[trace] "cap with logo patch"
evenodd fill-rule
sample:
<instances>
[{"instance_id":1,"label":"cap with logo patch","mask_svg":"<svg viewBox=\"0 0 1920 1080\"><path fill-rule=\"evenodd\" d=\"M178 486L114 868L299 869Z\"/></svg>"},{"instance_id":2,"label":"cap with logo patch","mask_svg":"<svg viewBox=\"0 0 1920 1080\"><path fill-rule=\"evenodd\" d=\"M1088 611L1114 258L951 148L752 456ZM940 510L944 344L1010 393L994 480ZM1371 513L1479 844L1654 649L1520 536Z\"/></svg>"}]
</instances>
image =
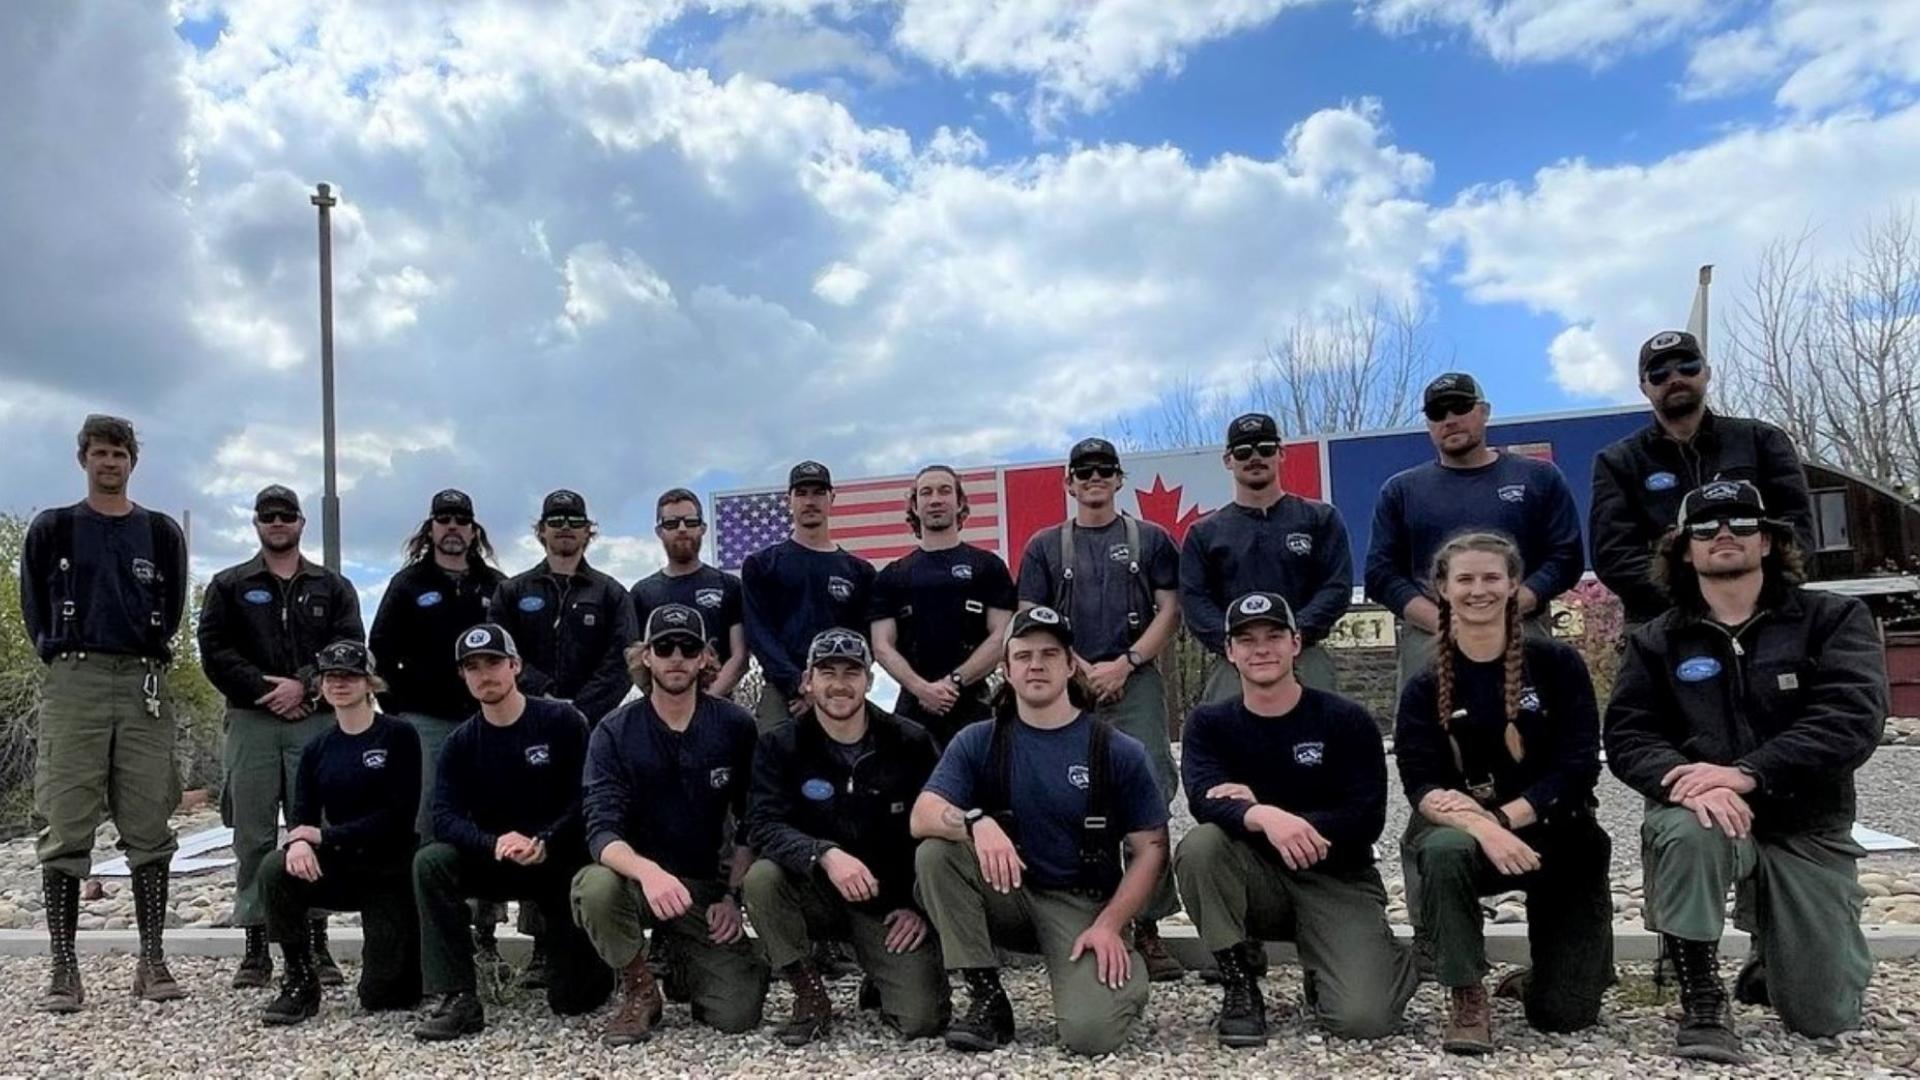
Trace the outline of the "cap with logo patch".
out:
<instances>
[{"instance_id":1,"label":"cap with logo patch","mask_svg":"<svg viewBox=\"0 0 1920 1080\"><path fill-rule=\"evenodd\" d=\"M1746 480L1721 480L1717 479L1695 488L1682 498L1678 523L1681 528L1710 517L1747 516L1765 518L1764 500L1757 486Z\"/></svg>"},{"instance_id":2,"label":"cap with logo patch","mask_svg":"<svg viewBox=\"0 0 1920 1080\"><path fill-rule=\"evenodd\" d=\"M1448 372L1438 376L1428 383L1423 392L1423 408L1445 401L1464 401L1475 403L1485 400L1483 393L1477 381L1472 375L1462 372Z\"/></svg>"},{"instance_id":3,"label":"cap with logo patch","mask_svg":"<svg viewBox=\"0 0 1920 1080\"><path fill-rule=\"evenodd\" d=\"M297 515L302 512L297 494L290 488L283 485L273 484L261 489L255 499L254 508L255 514L272 511L290 512Z\"/></svg>"},{"instance_id":4,"label":"cap with logo patch","mask_svg":"<svg viewBox=\"0 0 1920 1080\"><path fill-rule=\"evenodd\" d=\"M519 654L514 639L506 629L495 623L482 623L462 633L456 644L455 660L457 664L472 656L479 655L490 655L517 660Z\"/></svg>"},{"instance_id":5,"label":"cap with logo patch","mask_svg":"<svg viewBox=\"0 0 1920 1080\"><path fill-rule=\"evenodd\" d=\"M1119 458L1117 451L1111 441L1098 437L1089 437L1079 441L1071 448L1068 464L1070 469L1085 464L1108 464L1118 466Z\"/></svg>"},{"instance_id":6,"label":"cap with logo patch","mask_svg":"<svg viewBox=\"0 0 1920 1080\"><path fill-rule=\"evenodd\" d=\"M1638 370L1643 373L1659 362L1667 359L1682 360L1688 359L1703 360L1704 354L1695 335L1685 331L1662 331L1649 338L1639 349Z\"/></svg>"},{"instance_id":7,"label":"cap with logo patch","mask_svg":"<svg viewBox=\"0 0 1920 1080\"><path fill-rule=\"evenodd\" d=\"M865 667L870 665L872 661L870 648L865 637L857 632L839 628L831 628L816 635L810 643L807 656L807 663L809 668L831 660L848 660Z\"/></svg>"},{"instance_id":8,"label":"cap with logo patch","mask_svg":"<svg viewBox=\"0 0 1920 1080\"><path fill-rule=\"evenodd\" d=\"M1015 614L1010 622L1007 633L1008 642L1038 632L1051 633L1064 647L1072 649L1072 633L1068 620L1053 608L1045 606L1035 606Z\"/></svg>"},{"instance_id":9,"label":"cap with logo patch","mask_svg":"<svg viewBox=\"0 0 1920 1080\"><path fill-rule=\"evenodd\" d=\"M1226 443L1228 449L1241 445L1280 440L1277 424L1272 416L1262 413L1249 413L1236 418L1228 425Z\"/></svg>"},{"instance_id":10,"label":"cap with logo patch","mask_svg":"<svg viewBox=\"0 0 1920 1080\"><path fill-rule=\"evenodd\" d=\"M675 637L687 638L703 643L707 640L704 618L698 610L681 604L667 603L654 609L649 613L642 639L650 643Z\"/></svg>"},{"instance_id":11,"label":"cap with logo patch","mask_svg":"<svg viewBox=\"0 0 1920 1080\"><path fill-rule=\"evenodd\" d=\"M587 509L585 500L579 493L566 489L556 489L548 494L542 502L541 518L558 516L563 517L587 517Z\"/></svg>"},{"instance_id":12,"label":"cap with logo patch","mask_svg":"<svg viewBox=\"0 0 1920 1080\"><path fill-rule=\"evenodd\" d=\"M1260 623L1268 623L1290 631L1297 630L1292 610L1285 598L1276 593L1266 592L1252 592L1239 597L1229 605L1226 615L1226 631L1230 636L1249 626Z\"/></svg>"},{"instance_id":13,"label":"cap with logo patch","mask_svg":"<svg viewBox=\"0 0 1920 1080\"><path fill-rule=\"evenodd\" d=\"M791 491L803 485L817 485L830 490L834 489L829 468L818 461L807 460L794 465L790 471L788 490Z\"/></svg>"},{"instance_id":14,"label":"cap with logo patch","mask_svg":"<svg viewBox=\"0 0 1920 1080\"><path fill-rule=\"evenodd\" d=\"M473 515L473 505L469 496L463 491L449 488L438 492L431 498L430 515L457 514Z\"/></svg>"},{"instance_id":15,"label":"cap with logo patch","mask_svg":"<svg viewBox=\"0 0 1920 1080\"><path fill-rule=\"evenodd\" d=\"M315 669L318 674L339 673L371 677L374 673L374 663L370 652L364 644L350 640L340 640L323 647L316 655Z\"/></svg>"}]
</instances>

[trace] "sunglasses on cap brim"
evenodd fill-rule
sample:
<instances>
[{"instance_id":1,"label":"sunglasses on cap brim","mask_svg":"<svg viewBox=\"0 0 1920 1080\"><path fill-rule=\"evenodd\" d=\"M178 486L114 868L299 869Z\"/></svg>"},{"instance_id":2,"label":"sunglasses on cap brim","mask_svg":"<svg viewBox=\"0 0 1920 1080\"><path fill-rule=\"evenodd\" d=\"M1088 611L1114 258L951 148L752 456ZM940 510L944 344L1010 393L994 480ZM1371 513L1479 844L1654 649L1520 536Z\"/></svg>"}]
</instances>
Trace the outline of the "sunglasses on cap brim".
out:
<instances>
[{"instance_id":1,"label":"sunglasses on cap brim","mask_svg":"<svg viewBox=\"0 0 1920 1080\"><path fill-rule=\"evenodd\" d=\"M1423 410L1426 419L1431 422L1440 422L1450 417L1468 415L1480 404L1479 400L1464 398L1451 398L1434 402L1425 406Z\"/></svg>"},{"instance_id":2,"label":"sunglasses on cap brim","mask_svg":"<svg viewBox=\"0 0 1920 1080\"><path fill-rule=\"evenodd\" d=\"M1704 369L1704 362L1698 359L1687 359L1674 364L1664 364L1650 368L1644 373L1643 378L1649 385L1656 386L1661 385L1674 375L1690 378L1698 376Z\"/></svg>"},{"instance_id":3,"label":"sunglasses on cap brim","mask_svg":"<svg viewBox=\"0 0 1920 1080\"><path fill-rule=\"evenodd\" d=\"M1229 454L1235 461L1244 462L1251 460L1256 455L1262 458L1272 458L1280 452L1280 443L1270 440L1236 445L1229 450Z\"/></svg>"},{"instance_id":4,"label":"sunglasses on cap brim","mask_svg":"<svg viewBox=\"0 0 1920 1080\"><path fill-rule=\"evenodd\" d=\"M1692 540L1710 540L1717 536L1723 526L1734 537L1748 537L1758 532L1762 526L1762 520L1756 517L1730 517L1726 518L1713 518L1695 521L1685 527Z\"/></svg>"}]
</instances>

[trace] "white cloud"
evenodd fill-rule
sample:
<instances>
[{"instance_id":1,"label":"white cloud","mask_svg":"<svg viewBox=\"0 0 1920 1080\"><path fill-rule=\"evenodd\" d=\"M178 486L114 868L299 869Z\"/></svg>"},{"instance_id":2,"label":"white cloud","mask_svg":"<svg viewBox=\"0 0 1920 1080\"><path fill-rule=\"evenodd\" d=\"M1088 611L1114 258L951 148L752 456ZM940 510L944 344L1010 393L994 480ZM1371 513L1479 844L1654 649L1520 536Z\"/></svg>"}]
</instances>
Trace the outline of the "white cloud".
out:
<instances>
[{"instance_id":1,"label":"white cloud","mask_svg":"<svg viewBox=\"0 0 1920 1080\"><path fill-rule=\"evenodd\" d=\"M860 33L832 26L815 24L793 16L754 16L724 32L712 48L713 58L723 71L743 73L775 83L801 76L845 72L875 83L890 83L900 78L900 71L879 46Z\"/></svg>"},{"instance_id":2,"label":"white cloud","mask_svg":"<svg viewBox=\"0 0 1920 1080\"><path fill-rule=\"evenodd\" d=\"M870 282L870 276L864 271L844 263L835 262L824 269L815 279L813 290L815 294L831 303L844 306L854 303Z\"/></svg>"},{"instance_id":3,"label":"white cloud","mask_svg":"<svg viewBox=\"0 0 1920 1080\"><path fill-rule=\"evenodd\" d=\"M1609 352L1604 341L1586 325L1567 327L1549 343L1548 354L1555 382L1570 393L1600 396L1618 396L1633 385L1628 368Z\"/></svg>"},{"instance_id":4,"label":"white cloud","mask_svg":"<svg viewBox=\"0 0 1920 1080\"><path fill-rule=\"evenodd\" d=\"M1775 0L1759 22L1722 33L1701 43L1690 60L1685 91L1692 97L1708 97L1751 89L1779 81L1774 98L1781 107L1800 113L1815 113L1859 103L1892 86L1920 83L1920 4L1899 0Z\"/></svg>"},{"instance_id":5,"label":"white cloud","mask_svg":"<svg viewBox=\"0 0 1920 1080\"><path fill-rule=\"evenodd\" d=\"M1707 24L1730 6L1718 0L1360 0L1359 7L1375 23L1393 33L1409 33L1432 27L1462 31L1496 59L1504 63L1579 61L1598 66L1626 54L1650 51L1673 42L1687 32Z\"/></svg>"}]
</instances>

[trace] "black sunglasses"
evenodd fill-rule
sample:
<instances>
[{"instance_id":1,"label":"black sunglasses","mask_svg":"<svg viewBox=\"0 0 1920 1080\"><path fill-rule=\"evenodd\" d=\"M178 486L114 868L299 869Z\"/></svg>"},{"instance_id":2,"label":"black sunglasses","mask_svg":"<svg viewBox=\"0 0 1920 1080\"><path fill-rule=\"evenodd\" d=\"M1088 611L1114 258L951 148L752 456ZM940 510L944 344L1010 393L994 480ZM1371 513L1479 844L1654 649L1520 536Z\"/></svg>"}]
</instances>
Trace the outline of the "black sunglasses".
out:
<instances>
[{"instance_id":1,"label":"black sunglasses","mask_svg":"<svg viewBox=\"0 0 1920 1080\"><path fill-rule=\"evenodd\" d=\"M292 524L302 520L298 512L269 511L256 514L256 521L261 524Z\"/></svg>"},{"instance_id":2,"label":"black sunglasses","mask_svg":"<svg viewBox=\"0 0 1920 1080\"><path fill-rule=\"evenodd\" d=\"M683 528L692 529L701 527L704 523L700 516L663 517L657 521L657 528L664 530L673 530Z\"/></svg>"},{"instance_id":3,"label":"black sunglasses","mask_svg":"<svg viewBox=\"0 0 1920 1080\"><path fill-rule=\"evenodd\" d=\"M1723 526L1735 537L1748 537L1758 532L1761 527L1760 519L1753 517L1737 517L1722 519L1710 519L1693 522L1687 526L1687 530L1692 539L1706 541L1715 538Z\"/></svg>"},{"instance_id":4,"label":"black sunglasses","mask_svg":"<svg viewBox=\"0 0 1920 1080\"><path fill-rule=\"evenodd\" d=\"M1243 444L1232 447L1229 452L1234 461L1243 462L1251 460L1256 454L1263 458L1272 458L1280 451L1280 444L1276 441L1263 441L1258 443Z\"/></svg>"},{"instance_id":5,"label":"black sunglasses","mask_svg":"<svg viewBox=\"0 0 1920 1080\"><path fill-rule=\"evenodd\" d=\"M648 646L655 657L664 659L677 654L683 658L691 659L700 656L705 648L705 643L688 639L683 636L652 641Z\"/></svg>"},{"instance_id":6,"label":"black sunglasses","mask_svg":"<svg viewBox=\"0 0 1920 1080\"><path fill-rule=\"evenodd\" d=\"M545 518L543 523L546 527L554 529L582 529L587 527L590 523L589 519L583 516L552 515Z\"/></svg>"},{"instance_id":7,"label":"black sunglasses","mask_svg":"<svg viewBox=\"0 0 1920 1080\"><path fill-rule=\"evenodd\" d=\"M459 526L463 527L473 525L473 519L472 515L444 513L433 515L433 521L437 524L444 526Z\"/></svg>"},{"instance_id":8,"label":"black sunglasses","mask_svg":"<svg viewBox=\"0 0 1920 1080\"><path fill-rule=\"evenodd\" d=\"M1696 359L1688 359L1673 365L1664 365L1648 369L1643 377L1649 385L1660 386L1674 374L1689 378L1697 376L1702 372L1704 365L1703 361Z\"/></svg>"},{"instance_id":9,"label":"black sunglasses","mask_svg":"<svg viewBox=\"0 0 1920 1080\"><path fill-rule=\"evenodd\" d=\"M1452 416L1461 416L1472 412L1478 405L1479 401L1460 399L1449 399L1425 405L1423 411L1427 421L1438 423Z\"/></svg>"},{"instance_id":10,"label":"black sunglasses","mask_svg":"<svg viewBox=\"0 0 1920 1080\"><path fill-rule=\"evenodd\" d=\"M1072 468L1071 474L1075 480L1084 482L1095 478L1104 479L1111 479L1120 474L1121 470L1117 465L1085 465Z\"/></svg>"}]
</instances>

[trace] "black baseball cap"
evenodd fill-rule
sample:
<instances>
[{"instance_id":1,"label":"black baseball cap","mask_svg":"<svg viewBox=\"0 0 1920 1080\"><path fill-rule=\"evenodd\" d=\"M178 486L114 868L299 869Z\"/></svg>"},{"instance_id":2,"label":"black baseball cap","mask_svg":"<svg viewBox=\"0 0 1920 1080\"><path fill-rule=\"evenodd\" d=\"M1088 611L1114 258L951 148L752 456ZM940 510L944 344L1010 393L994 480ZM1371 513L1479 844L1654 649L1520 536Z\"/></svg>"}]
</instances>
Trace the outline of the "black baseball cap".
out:
<instances>
[{"instance_id":1,"label":"black baseball cap","mask_svg":"<svg viewBox=\"0 0 1920 1080\"><path fill-rule=\"evenodd\" d=\"M1764 501L1758 487L1749 481L1715 479L1690 491L1683 497L1679 514L1678 526L1684 527L1697 521L1713 517L1748 516L1765 518Z\"/></svg>"},{"instance_id":2,"label":"black baseball cap","mask_svg":"<svg viewBox=\"0 0 1920 1080\"><path fill-rule=\"evenodd\" d=\"M644 630L643 639L649 643L674 637L690 638L704 644L706 640L706 629L703 616L698 610L682 604L670 603L657 607L649 613Z\"/></svg>"},{"instance_id":3,"label":"black baseball cap","mask_svg":"<svg viewBox=\"0 0 1920 1080\"><path fill-rule=\"evenodd\" d=\"M273 484L261 489L255 499L254 508L255 514L271 511L285 511L298 514L302 512L297 494L290 488L283 485Z\"/></svg>"},{"instance_id":4,"label":"black baseball cap","mask_svg":"<svg viewBox=\"0 0 1920 1080\"><path fill-rule=\"evenodd\" d=\"M1072 633L1068 620L1053 608L1045 606L1036 606L1014 614L1006 634L1008 642L1035 632L1051 633L1065 648L1072 649Z\"/></svg>"},{"instance_id":5,"label":"black baseball cap","mask_svg":"<svg viewBox=\"0 0 1920 1080\"><path fill-rule=\"evenodd\" d=\"M466 658L476 655L491 655L514 659L520 656L512 636L506 629L495 623L484 623L475 626L464 632L457 641L455 655L456 664L462 663Z\"/></svg>"},{"instance_id":6,"label":"black baseball cap","mask_svg":"<svg viewBox=\"0 0 1920 1080\"><path fill-rule=\"evenodd\" d=\"M871 651L866 638L858 632L841 628L831 628L816 635L810 643L807 656L807 665L811 668L830 660L842 659L852 661L864 667L870 666L872 661Z\"/></svg>"},{"instance_id":7,"label":"black baseball cap","mask_svg":"<svg viewBox=\"0 0 1920 1080\"><path fill-rule=\"evenodd\" d=\"M568 517L587 517L587 510L584 498L576 492L566 489L558 489L549 493L542 502L541 518L557 516Z\"/></svg>"},{"instance_id":8,"label":"black baseball cap","mask_svg":"<svg viewBox=\"0 0 1920 1080\"><path fill-rule=\"evenodd\" d=\"M790 491L803 485L818 485L832 491L833 485L830 471L824 464L811 460L805 460L793 466L790 471L788 489Z\"/></svg>"},{"instance_id":9,"label":"black baseball cap","mask_svg":"<svg viewBox=\"0 0 1920 1080\"><path fill-rule=\"evenodd\" d=\"M371 654L366 645L354 640L339 640L324 647L316 654L315 671L320 674L334 672L371 677L374 673L374 664Z\"/></svg>"},{"instance_id":10,"label":"black baseball cap","mask_svg":"<svg viewBox=\"0 0 1920 1080\"><path fill-rule=\"evenodd\" d=\"M1087 464L1104 463L1119 466L1119 456L1113 444L1104 438L1090 437L1081 440L1072 446L1067 467L1072 468Z\"/></svg>"},{"instance_id":11,"label":"black baseball cap","mask_svg":"<svg viewBox=\"0 0 1920 1080\"><path fill-rule=\"evenodd\" d=\"M1669 359L1680 360L1689 359L1704 360L1704 354L1695 335L1685 331L1669 331L1658 333L1649 338L1640 348L1638 360L1638 370L1643 373L1661 361Z\"/></svg>"},{"instance_id":12,"label":"black baseball cap","mask_svg":"<svg viewBox=\"0 0 1920 1080\"><path fill-rule=\"evenodd\" d=\"M474 514L472 501L466 493L457 489L448 488L436 493L432 498L430 506L430 516L449 513L466 515L470 517Z\"/></svg>"},{"instance_id":13,"label":"black baseball cap","mask_svg":"<svg viewBox=\"0 0 1920 1080\"><path fill-rule=\"evenodd\" d=\"M1242 595L1229 606L1226 615L1226 632L1231 635L1248 626L1259 623L1270 623L1290 631L1297 631L1293 613L1285 598L1276 593L1256 591Z\"/></svg>"},{"instance_id":14,"label":"black baseball cap","mask_svg":"<svg viewBox=\"0 0 1920 1080\"><path fill-rule=\"evenodd\" d=\"M1227 427L1226 444L1228 449L1245 444L1253 444L1269 441L1279 442L1279 434L1276 422L1272 416L1262 413L1248 413L1234 419Z\"/></svg>"},{"instance_id":15,"label":"black baseball cap","mask_svg":"<svg viewBox=\"0 0 1920 1080\"><path fill-rule=\"evenodd\" d=\"M1428 383L1423 392L1423 409L1440 402L1462 400L1475 403L1485 400L1483 393L1477 381L1472 375L1462 372L1448 372L1438 376Z\"/></svg>"}]
</instances>

